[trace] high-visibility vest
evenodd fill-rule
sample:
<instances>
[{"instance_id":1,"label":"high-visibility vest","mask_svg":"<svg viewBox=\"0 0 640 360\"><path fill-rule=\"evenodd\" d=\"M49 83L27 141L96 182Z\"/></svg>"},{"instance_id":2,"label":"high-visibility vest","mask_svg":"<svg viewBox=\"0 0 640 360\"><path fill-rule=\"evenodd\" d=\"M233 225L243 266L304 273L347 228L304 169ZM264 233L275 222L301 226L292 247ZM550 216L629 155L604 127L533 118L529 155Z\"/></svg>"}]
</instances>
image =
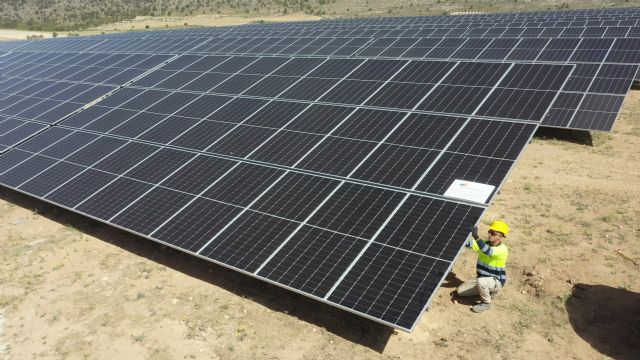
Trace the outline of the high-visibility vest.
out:
<instances>
[{"instance_id":1,"label":"high-visibility vest","mask_svg":"<svg viewBox=\"0 0 640 360\"><path fill-rule=\"evenodd\" d=\"M500 245L493 247L481 240L469 239L465 245L470 248L478 254L478 259L476 269L478 277L493 277L499 280L503 286L505 284L507 279L506 272L506 264L508 256L508 249L506 245L502 243Z\"/></svg>"}]
</instances>

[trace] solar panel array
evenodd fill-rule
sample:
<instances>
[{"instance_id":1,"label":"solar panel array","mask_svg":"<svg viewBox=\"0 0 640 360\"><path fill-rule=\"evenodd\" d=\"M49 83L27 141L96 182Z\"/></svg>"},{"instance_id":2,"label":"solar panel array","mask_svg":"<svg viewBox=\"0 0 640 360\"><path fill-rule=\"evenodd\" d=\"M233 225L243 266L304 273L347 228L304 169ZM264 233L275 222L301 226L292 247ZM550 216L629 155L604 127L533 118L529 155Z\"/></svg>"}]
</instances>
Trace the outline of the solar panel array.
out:
<instances>
[{"instance_id":1,"label":"solar panel array","mask_svg":"<svg viewBox=\"0 0 640 360\"><path fill-rule=\"evenodd\" d=\"M69 50L137 52L181 54L185 52L228 55L346 57L469 60L571 63L580 65L569 85L542 125L565 128L610 131L629 87L636 76L640 60L636 51L638 45L638 9L626 9L596 14L580 13L530 14L515 16L429 17L352 20L337 20L288 24L263 24L235 27L228 29L203 29L95 37L56 43L51 42L25 43L18 50L54 51L61 46Z\"/></svg>"},{"instance_id":2,"label":"solar panel array","mask_svg":"<svg viewBox=\"0 0 640 360\"><path fill-rule=\"evenodd\" d=\"M240 26L227 28L138 33L0 44L0 144L0 184L249 275L383 323L411 331L455 259L470 230L482 214L540 123L549 123L552 114L560 126L610 126L637 70L635 34L638 10L612 11L519 14L492 16L397 18ZM457 197L447 191L459 179L491 187L482 199Z\"/></svg>"},{"instance_id":3,"label":"solar panel array","mask_svg":"<svg viewBox=\"0 0 640 360\"><path fill-rule=\"evenodd\" d=\"M250 31L240 31L210 40L191 51L216 54L254 54L322 56L417 58L425 59L519 61L573 63L579 66L567 89L542 124L548 126L578 129L611 130L626 93L636 77L640 55L634 50L639 46L637 21L630 19L596 23L584 21L580 23L535 22L508 24L486 23L471 27L437 26L430 27L400 24L390 29L380 29L381 25L345 30L321 30L329 27L323 24L319 28L309 23L310 32L305 26L297 32L290 29L265 31L265 25ZM342 38L333 38L329 36L345 36Z\"/></svg>"}]
</instances>

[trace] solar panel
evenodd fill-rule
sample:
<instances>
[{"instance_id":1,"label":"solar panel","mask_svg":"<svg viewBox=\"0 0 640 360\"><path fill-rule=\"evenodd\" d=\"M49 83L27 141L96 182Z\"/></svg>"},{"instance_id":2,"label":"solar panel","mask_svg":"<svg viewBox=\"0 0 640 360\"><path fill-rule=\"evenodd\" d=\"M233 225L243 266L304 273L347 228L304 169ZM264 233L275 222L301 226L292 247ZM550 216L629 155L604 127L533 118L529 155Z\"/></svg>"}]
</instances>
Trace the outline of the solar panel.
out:
<instances>
[{"instance_id":1,"label":"solar panel","mask_svg":"<svg viewBox=\"0 0 640 360\"><path fill-rule=\"evenodd\" d=\"M48 126L44 124L26 121L10 117L0 116L0 154L23 141L24 140L33 136L45 130Z\"/></svg>"},{"instance_id":2,"label":"solar panel","mask_svg":"<svg viewBox=\"0 0 640 360\"><path fill-rule=\"evenodd\" d=\"M114 91L120 86L134 79L170 58L168 55L117 54L99 53L54 53L12 52L0 58L1 83L0 96L0 118L6 131L1 134L2 152L14 146Z\"/></svg>"},{"instance_id":3,"label":"solar panel","mask_svg":"<svg viewBox=\"0 0 640 360\"><path fill-rule=\"evenodd\" d=\"M0 68L4 77L58 81L67 81L99 84L122 85L169 59L171 55L154 55L107 53L77 53L41 52L14 52L0 58Z\"/></svg>"}]
</instances>

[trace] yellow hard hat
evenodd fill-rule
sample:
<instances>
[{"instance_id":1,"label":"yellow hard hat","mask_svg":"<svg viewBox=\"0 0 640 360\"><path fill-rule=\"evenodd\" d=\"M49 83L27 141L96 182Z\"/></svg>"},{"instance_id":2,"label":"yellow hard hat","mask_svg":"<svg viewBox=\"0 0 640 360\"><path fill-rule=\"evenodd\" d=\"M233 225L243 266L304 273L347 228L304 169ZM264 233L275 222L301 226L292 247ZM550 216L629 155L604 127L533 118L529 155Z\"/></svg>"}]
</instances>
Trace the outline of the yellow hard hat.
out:
<instances>
[{"instance_id":1,"label":"yellow hard hat","mask_svg":"<svg viewBox=\"0 0 640 360\"><path fill-rule=\"evenodd\" d=\"M497 231L502 233L502 234L506 236L509 232L509 227L506 222L505 222L501 220L497 220L493 222L492 222L489 228L491 230Z\"/></svg>"}]
</instances>

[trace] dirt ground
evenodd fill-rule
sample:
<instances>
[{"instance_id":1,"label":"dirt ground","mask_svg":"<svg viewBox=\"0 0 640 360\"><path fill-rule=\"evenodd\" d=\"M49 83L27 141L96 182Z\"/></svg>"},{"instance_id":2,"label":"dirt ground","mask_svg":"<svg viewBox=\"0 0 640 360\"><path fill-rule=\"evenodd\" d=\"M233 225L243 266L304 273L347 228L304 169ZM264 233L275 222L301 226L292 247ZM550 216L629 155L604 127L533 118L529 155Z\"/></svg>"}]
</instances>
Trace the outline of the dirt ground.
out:
<instances>
[{"instance_id":1,"label":"dirt ground","mask_svg":"<svg viewBox=\"0 0 640 360\"><path fill-rule=\"evenodd\" d=\"M251 16L206 14L191 16L170 16L162 17L140 16L135 19L108 24L97 27L91 30L109 31L113 30L118 31L133 29L151 29L184 27L186 23L189 26L228 26L241 25L254 22L281 22L304 21L320 20L322 17L301 13L291 13L293 14L281 15Z\"/></svg>"},{"instance_id":2,"label":"dirt ground","mask_svg":"<svg viewBox=\"0 0 640 360\"><path fill-rule=\"evenodd\" d=\"M246 16L236 15L200 15L180 17L136 17L135 19L103 25L89 30L79 31L73 31L73 34L77 34L81 36L94 35L105 33L115 33L128 31L153 30L170 28L169 29L206 26L228 26L241 25L256 22L282 22L305 21L320 20L322 17L300 13L293 13L285 15ZM45 38L52 38L52 32L33 31L6 29L0 29L0 41L25 40L27 36L42 36ZM57 37L66 37L69 32L61 31L57 31Z\"/></svg>"},{"instance_id":3,"label":"dirt ground","mask_svg":"<svg viewBox=\"0 0 640 360\"><path fill-rule=\"evenodd\" d=\"M42 36L45 38L51 38L53 33L47 32L42 32L32 31L20 30L0 29L0 41L21 40L25 40L29 36ZM61 37L64 35L60 35Z\"/></svg>"},{"instance_id":4,"label":"dirt ground","mask_svg":"<svg viewBox=\"0 0 640 360\"><path fill-rule=\"evenodd\" d=\"M504 217L513 228L507 242L511 250L508 271L511 278L489 312L474 315L469 309L470 302L452 302L450 294L458 283L474 275L475 254L465 251L413 333L395 332L391 329L131 235L8 190L0 190L0 359L444 359L567 359L640 359L640 184L640 91L631 91L612 134L563 131L541 131L526 150L483 221Z\"/></svg>"}]
</instances>

